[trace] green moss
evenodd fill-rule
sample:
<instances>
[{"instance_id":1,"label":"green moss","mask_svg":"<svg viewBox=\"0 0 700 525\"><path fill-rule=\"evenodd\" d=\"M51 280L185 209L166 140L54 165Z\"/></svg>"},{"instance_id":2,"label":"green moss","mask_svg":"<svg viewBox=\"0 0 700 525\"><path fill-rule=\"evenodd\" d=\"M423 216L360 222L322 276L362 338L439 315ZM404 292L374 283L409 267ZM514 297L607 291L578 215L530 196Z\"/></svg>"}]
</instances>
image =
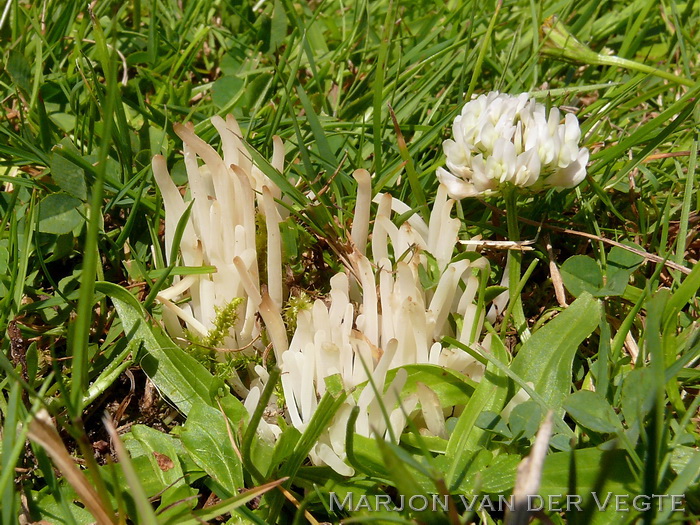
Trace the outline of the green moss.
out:
<instances>
[{"instance_id":1,"label":"green moss","mask_svg":"<svg viewBox=\"0 0 700 525\"><path fill-rule=\"evenodd\" d=\"M256 353L250 355L242 351L230 351L220 350L224 343L225 339L231 335L231 331L235 326L238 319L237 309L243 302L244 298L235 298L222 308L215 307L216 314L212 328L207 336L202 338L188 332L188 338L192 343L187 349L189 353L208 368L215 376L225 379L231 376L234 370L243 370L251 363L258 364L262 363L262 357Z\"/></svg>"},{"instance_id":2,"label":"green moss","mask_svg":"<svg viewBox=\"0 0 700 525\"><path fill-rule=\"evenodd\" d=\"M234 327L237 320L237 310L244 300L243 298L235 298L222 308L215 307L216 315L213 323L213 327L209 332L208 336L202 340L202 346L215 347L222 345L225 338L229 336L230 329Z\"/></svg>"},{"instance_id":3,"label":"green moss","mask_svg":"<svg viewBox=\"0 0 700 525\"><path fill-rule=\"evenodd\" d=\"M297 325L297 319L300 312L306 310L311 309L312 301L308 294L303 291L301 291L298 295L290 297L286 305L283 310L283 317L289 334L293 334L295 332Z\"/></svg>"}]
</instances>

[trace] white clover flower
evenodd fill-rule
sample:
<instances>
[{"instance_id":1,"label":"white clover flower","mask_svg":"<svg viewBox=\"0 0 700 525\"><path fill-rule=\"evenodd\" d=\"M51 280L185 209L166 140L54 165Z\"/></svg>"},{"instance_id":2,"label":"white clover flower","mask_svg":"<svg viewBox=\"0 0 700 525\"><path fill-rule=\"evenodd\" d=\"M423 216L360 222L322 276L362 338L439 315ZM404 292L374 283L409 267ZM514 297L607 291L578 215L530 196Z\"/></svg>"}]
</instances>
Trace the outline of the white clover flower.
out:
<instances>
[{"instance_id":1,"label":"white clover flower","mask_svg":"<svg viewBox=\"0 0 700 525\"><path fill-rule=\"evenodd\" d=\"M545 106L528 97L526 93L515 96L491 92L467 103L453 124L453 139L444 140L443 147L446 157L447 169L439 168L436 175L447 188L451 198L459 199L497 191L509 185L536 191L548 188L571 188L579 184L585 176L589 153L586 148L578 148L581 135L577 118L572 114L566 114L562 124L558 108L552 108L547 116Z\"/></svg>"}]
</instances>

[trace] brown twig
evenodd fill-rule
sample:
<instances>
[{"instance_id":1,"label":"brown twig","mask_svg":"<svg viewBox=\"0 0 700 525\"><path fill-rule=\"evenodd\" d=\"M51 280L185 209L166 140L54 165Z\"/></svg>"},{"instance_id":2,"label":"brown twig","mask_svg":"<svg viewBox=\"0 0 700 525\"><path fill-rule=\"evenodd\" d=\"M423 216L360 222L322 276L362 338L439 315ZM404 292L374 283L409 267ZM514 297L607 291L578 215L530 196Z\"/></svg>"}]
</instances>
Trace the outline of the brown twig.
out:
<instances>
[{"instance_id":1,"label":"brown twig","mask_svg":"<svg viewBox=\"0 0 700 525\"><path fill-rule=\"evenodd\" d=\"M663 153L654 154L650 155L643 159L643 162L646 163L650 162L654 160L669 158L688 156L690 155L690 151L681 151L677 152L673 152Z\"/></svg>"},{"instance_id":2,"label":"brown twig","mask_svg":"<svg viewBox=\"0 0 700 525\"><path fill-rule=\"evenodd\" d=\"M542 223L523 218L517 216L517 220L526 224L534 226L541 226L553 231L574 235L605 243L610 245L615 246L640 256L649 261L663 264L669 268L683 273L687 275L691 273L691 269L685 267L654 254L651 254L643 250L631 247L614 240L593 234L556 226L543 222ZM491 210L500 215L504 215L505 212L491 205L486 204Z\"/></svg>"}]
</instances>

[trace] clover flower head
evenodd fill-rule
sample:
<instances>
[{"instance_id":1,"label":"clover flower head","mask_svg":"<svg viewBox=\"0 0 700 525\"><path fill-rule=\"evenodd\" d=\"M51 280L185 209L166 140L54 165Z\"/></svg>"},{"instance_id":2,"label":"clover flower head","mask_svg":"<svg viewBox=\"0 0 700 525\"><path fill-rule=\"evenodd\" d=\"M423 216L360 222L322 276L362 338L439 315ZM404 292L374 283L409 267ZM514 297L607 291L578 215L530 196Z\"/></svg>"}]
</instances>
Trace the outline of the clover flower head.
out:
<instances>
[{"instance_id":1,"label":"clover flower head","mask_svg":"<svg viewBox=\"0 0 700 525\"><path fill-rule=\"evenodd\" d=\"M545 107L524 93L516 96L492 92L469 101L453 121L453 138L443 142L447 169L440 167L437 172L438 179L446 186L450 197L457 199L498 191L509 185L536 191L548 188L572 188L579 184L585 176L589 153L586 148L578 148L581 134L577 118L572 114L566 114L562 122L559 108L552 108L548 115Z\"/></svg>"}]
</instances>

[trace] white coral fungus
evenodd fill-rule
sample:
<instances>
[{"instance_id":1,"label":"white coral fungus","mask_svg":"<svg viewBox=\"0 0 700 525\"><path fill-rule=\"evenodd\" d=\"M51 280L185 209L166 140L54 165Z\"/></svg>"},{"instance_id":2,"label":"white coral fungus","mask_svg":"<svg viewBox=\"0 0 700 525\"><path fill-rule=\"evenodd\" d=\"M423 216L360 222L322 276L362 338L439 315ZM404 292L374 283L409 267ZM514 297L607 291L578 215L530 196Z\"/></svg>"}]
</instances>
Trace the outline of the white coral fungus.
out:
<instances>
[{"instance_id":1,"label":"white coral fungus","mask_svg":"<svg viewBox=\"0 0 700 525\"><path fill-rule=\"evenodd\" d=\"M439 168L436 173L440 181L447 186L450 195L454 200L500 190L509 185L536 191L548 188L573 188L585 178L589 152L586 148L578 148L581 134L577 118L572 113L566 113L562 123L559 108L551 108L547 116L546 107L525 93L515 96L492 92L469 101L453 121L453 139L444 140L443 148L447 158L447 169Z\"/></svg>"},{"instance_id":2,"label":"white coral fungus","mask_svg":"<svg viewBox=\"0 0 700 525\"><path fill-rule=\"evenodd\" d=\"M283 301L279 223L285 211L279 204L279 190L251 161L234 118L212 120L222 139L223 159L194 133L192 126L175 126L175 132L183 139L192 210L179 247L185 266L214 265L215 273L187 275L156 296L164 308L164 318L170 335L183 335L180 321L193 333L206 338L215 327L216 313L240 297L235 325L228 331L222 345L262 352L260 317L281 373L287 423L264 419L257 429L263 440L275 442L286 423L303 431L309 424L326 389L326 377L338 376L349 395L309 454L314 465L327 465L348 476L353 472L346 459L345 434L352 408L359 407L356 430L360 435L398 439L410 418L431 435L447 437L445 418L439 398L429 387L418 382L407 395L403 390L409 376L403 365L434 364L479 379L484 367L466 352L440 344L444 336L452 336L465 345L480 344L487 351L490 337L481 338L484 316L483 301L479 301L480 280L489 273L486 259L476 256L452 261L461 222L450 215L455 201L449 198L447 188L441 184L427 224L418 214L411 215L398 227L391 215L406 217L409 206L387 194L376 195L376 207L370 243L371 177L364 169L354 172L358 187L354 221L350 237L353 250L346 262L347 270L330 278L331 291L325 301L320 299L298 314L294 333L289 341L281 312ZM154 174L164 199L166 253L170 253L175 230L188 205L168 174L164 159L158 155L153 161ZM266 369L257 364L246 382L234 374L229 383L244 400L246 409L253 414L269 376ZM267 235L267 276L258 275L259 259L256 243L256 214L264 215ZM272 166L282 172L283 152L281 140L275 138ZM426 289L421 282L420 275L431 275L435 286ZM274 398L267 412L275 413Z\"/></svg>"},{"instance_id":3,"label":"white coral fungus","mask_svg":"<svg viewBox=\"0 0 700 525\"><path fill-rule=\"evenodd\" d=\"M406 369L400 369L391 376L390 370L413 364L434 364L479 379L484 368L465 351L441 346L441 338L450 335L467 345L481 342L484 348L489 348L490 339L480 340L484 309L477 307L480 272L487 271L486 259L450 261L458 238L459 220L449 217L454 200L448 199L446 188L441 185L428 224L415 214L398 228L391 220L392 211L399 214L409 210L407 205L387 194L377 196L378 209L375 217L371 245L371 260L357 248L350 256L350 276L343 272L331 277L331 291L326 301L316 300L312 308L299 314L296 329L288 348L281 356L282 384L291 424L303 431L313 416L320 398L326 390L325 378L338 373L345 388L361 387L361 393L349 396L336 414L328 430L321 435L310 456L314 464L326 464L341 474L352 475L353 469L346 463L345 434L352 407L360 407L355 432L366 437L374 435L387 439L400 436L409 418L419 418L425 432L447 438L442 407L436 394L423 384L416 385L415 392L407 396L401 394L407 380ZM366 237L365 220L369 209L368 174L357 171L358 197L353 233L363 232ZM436 258L438 270L437 287L426 291L418 275L429 267L426 251ZM364 246L368 240L357 235L352 238L356 245ZM463 320L455 333L450 317ZM361 286L353 294L353 279Z\"/></svg>"},{"instance_id":4,"label":"white coral fungus","mask_svg":"<svg viewBox=\"0 0 700 525\"><path fill-rule=\"evenodd\" d=\"M255 320L258 313L267 321L269 338L279 340L280 312L282 304L282 277L279 223L285 210L274 201L281 194L277 186L252 163L250 155L242 141L240 127L230 114L225 121L219 117L212 117L212 123L221 136L223 158L208 144L196 135L191 124L172 126L183 142L184 160L189 183L190 197L194 202L179 245L183 265L188 266L213 266L216 271L210 274L192 274L175 280L174 284L157 295L157 300L164 306L163 317L170 335L184 336L178 317L191 333L205 339L214 328L216 314L237 298L243 299L237 309L235 323L224 336L221 345L230 348L247 348L253 353L255 344L259 347L260 324ZM164 158L159 155L153 158L152 166L155 179L162 193L165 209L165 245L168 265L176 228L188 205L169 176ZM264 216L267 235L267 276L259 276L259 256L256 243L256 215ZM283 171L284 153L282 141L276 136L273 141L274 150L271 165L279 171ZM235 377L232 383L239 395L247 395L248 389ZM267 283L267 293L261 292L260 280Z\"/></svg>"}]
</instances>

